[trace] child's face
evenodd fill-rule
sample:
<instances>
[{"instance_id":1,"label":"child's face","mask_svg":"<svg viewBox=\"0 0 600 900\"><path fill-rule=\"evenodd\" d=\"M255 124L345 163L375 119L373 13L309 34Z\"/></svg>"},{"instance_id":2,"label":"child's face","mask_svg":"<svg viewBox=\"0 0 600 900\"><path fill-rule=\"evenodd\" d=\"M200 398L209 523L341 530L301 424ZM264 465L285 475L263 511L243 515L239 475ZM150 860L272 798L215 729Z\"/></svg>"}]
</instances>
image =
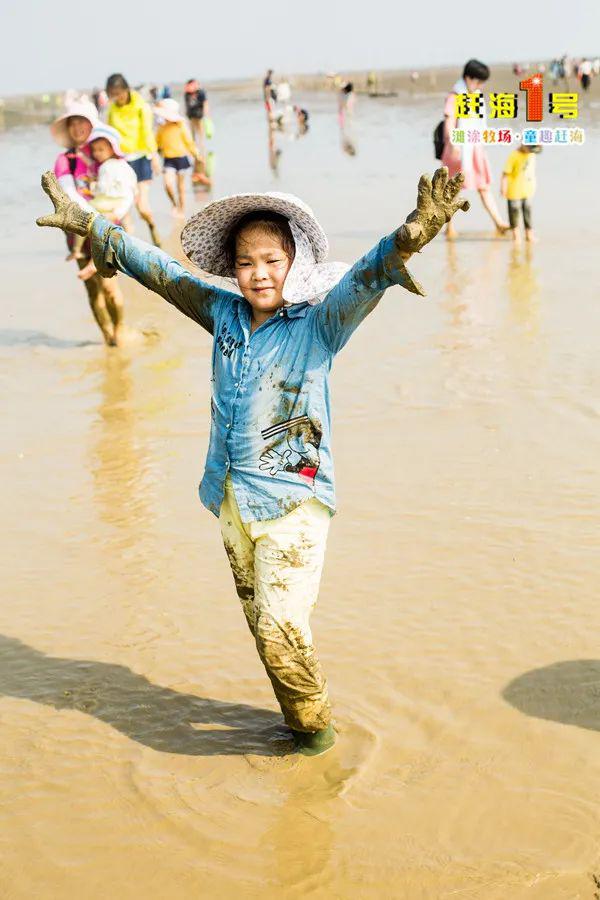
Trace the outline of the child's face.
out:
<instances>
[{"instance_id":1,"label":"child's face","mask_svg":"<svg viewBox=\"0 0 600 900\"><path fill-rule=\"evenodd\" d=\"M476 92L480 89L484 82L476 78L467 77L465 78L465 82L470 93L471 92Z\"/></svg>"},{"instance_id":2,"label":"child's face","mask_svg":"<svg viewBox=\"0 0 600 900\"><path fill-rule=\"evenodd\" d=\"M258 227L251 225L242 230L237 237L236 245L235 273L242 294L257 313L272 313L283 305L282 291L286 277L291 265L291 261L278 241Z\"/></svg>"},{"instance_id":3,"label":"child's face","mask_svg":"<svg viewBox=\"0 0 600 900\"><path fill-rule=\"evenodd\" d=\"M80 146L86 143L92 130L92 125L87 118L80 116L70 116L67 122L67 128L69 136L75 147L76 146Z\"/></svg>"},{"instance_id":4,"label":"child's face","mask_svg":"<svg viewBox=\"0 0 600 900\"><path fill-rule=\"evenodd\" d=\"M108 97L110 101L114 102L117 106L121 106L126 105L129 101L129 89L120 87L118 88L112 88L108 93Z\"/></svg>"},{"instance_id":5,"label":"child's face","mask_svg":"<svg viewBox=\"0 0 600 900\"><path fill-rule=\"evenodd\" d=\"M114 156L114 151L109 141L104 138L98 138L91 142L90 147L91 154L94 160L99 164L101 164Z\"/></svg>"}]
</instances>

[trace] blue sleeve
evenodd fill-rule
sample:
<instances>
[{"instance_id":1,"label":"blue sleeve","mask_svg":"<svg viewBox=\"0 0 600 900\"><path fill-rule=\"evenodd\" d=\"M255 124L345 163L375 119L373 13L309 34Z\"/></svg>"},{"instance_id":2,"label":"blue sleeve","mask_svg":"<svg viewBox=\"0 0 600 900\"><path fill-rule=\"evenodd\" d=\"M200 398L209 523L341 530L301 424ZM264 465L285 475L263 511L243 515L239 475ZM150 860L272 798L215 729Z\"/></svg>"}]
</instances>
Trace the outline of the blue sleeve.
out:
<instances>
[{"instance_id":1,"label":"blue sleeve","mask_svg":"<svg viewBox=\"0 0 600 900\"><path fill-rule=\"evenodd\" d=\"M118 271L125 273L147 288L157 293L187 316L195 321L212 334L221 303L239 299L237 295L206 283L193 275L178 262L162 250L130 236L103 217L99 216L93 222L91 231L92 257L100 275L110 277Z\"/></svg>"},{"instance_id":2,"label":"blue sleeve","mask_svg":"<svg viewBox=\"0 0 600 900\"><path fill-rule=\"evenodd\" d=\"M413 293L424 295L423 289L411 276L397 250L394 232L380 241L377 245L357 262L329 292L321 304L316 308L312 318L317 340L330 352L337 353L343 348L356 328L375 307L388 287L395 284L401 285Z\"/></svg>"}]
</instances>

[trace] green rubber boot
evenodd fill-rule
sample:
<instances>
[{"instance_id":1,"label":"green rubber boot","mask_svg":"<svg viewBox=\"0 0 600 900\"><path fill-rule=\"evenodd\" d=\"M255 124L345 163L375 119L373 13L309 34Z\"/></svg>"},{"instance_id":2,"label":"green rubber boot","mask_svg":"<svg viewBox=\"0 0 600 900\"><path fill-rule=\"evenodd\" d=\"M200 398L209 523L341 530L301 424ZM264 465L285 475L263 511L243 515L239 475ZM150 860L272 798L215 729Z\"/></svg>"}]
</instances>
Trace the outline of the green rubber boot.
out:
<instances>
[{"instance_id":1,"label":"green rubber boot","mask_svg":"<svg viewBox=\"0 0 600 900\"><path fill-rule=\"evenodd\" d=\"M317 756L325 753L334 746L336 739L335 731L331 722L326 728L313 732L302 732L291 729L294 737L294 745L296 752L306 756Z\"/></svg>"}]
</instances>

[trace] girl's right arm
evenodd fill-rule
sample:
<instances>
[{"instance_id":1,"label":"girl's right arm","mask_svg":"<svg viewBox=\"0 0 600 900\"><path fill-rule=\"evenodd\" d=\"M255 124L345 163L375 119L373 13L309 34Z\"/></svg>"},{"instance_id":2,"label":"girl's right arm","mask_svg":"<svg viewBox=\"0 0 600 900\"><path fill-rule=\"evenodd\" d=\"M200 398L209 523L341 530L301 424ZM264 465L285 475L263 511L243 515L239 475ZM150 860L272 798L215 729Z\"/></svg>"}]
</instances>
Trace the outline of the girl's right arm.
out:
<instances>
[{"instance_id":1,"label":"girl's right arm","mask_svg":"<svg viewBox=\"0 0 600 900\"><path fill-rule=\"evenodd\" d=\"M101 277L110 277L120 271L130 276L150 290L157 293L187 316L195 321L212 334L218 309L222 303L237 299L236 295L208 284L193 275L178 262L163 251L125 233L122 228L115 226L101 216L97 216L92 225L90 233L93 260Z\"/></svg>"}]
</instances>

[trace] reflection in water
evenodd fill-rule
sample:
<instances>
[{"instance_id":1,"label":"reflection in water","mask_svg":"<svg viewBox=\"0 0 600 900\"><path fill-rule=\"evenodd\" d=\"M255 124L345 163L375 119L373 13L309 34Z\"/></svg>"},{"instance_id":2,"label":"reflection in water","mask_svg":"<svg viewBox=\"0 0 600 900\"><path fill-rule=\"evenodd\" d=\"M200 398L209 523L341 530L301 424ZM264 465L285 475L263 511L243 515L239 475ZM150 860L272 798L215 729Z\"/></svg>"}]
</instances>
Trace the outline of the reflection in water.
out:
<instances>
[{"instance_id":1,"label":"reflection in water","mask_svg":"<svg viewBox=\"0 0 600 900\"><path fill-rule=\"evenodd\" d=\"M354 138L349 134L348 129L341 128L340 132L341 146L344 153L353 157L357 155L357 147Z\"/></svg>"},{"instance_id":2,"label":"reflection in water","mask_svg":"<svg viewBox=\"0 0 600 900\"><path fill-rule=\"evenodd\" d=\"M512 317L523 329L527 333L531 335L537 334L539 329L540 313L540 289L536 272L532 265L533 249L531 244L525 242L525 246L512 246L510 260L507 272L507 287L510 303L510 309Z\"/></svg>"},{"instance_id":3,"label":"reflection in water","mask_svg":"<svg viewBox=\"0 0 600 900\"><path fill-rule=\"evenodd\" d=\"M150 459L147 451L136 432L139 423L133 403L132 392L131 360L127 356L112 353L105 356L101 378L98 414L93 426L95 439L90 454L90 466L101 518L116 529L111 538L111 551L121 553L139 545L142 532L146 531L152 522L147 500L150 483Z\"/></svg>"},{"instance_id":4,"label":"reflection in water","mask_svg":"<svg viewBox=\"0 0 600 900\"><path fill-rule=\"evenodd\" d=\"M442 294L441 307L447 314L446 326L438 337L438 344L442 349L445 372L444 387L462 406L467 400L488 401L497 386L500 347L494 337L495 301L495 287L498 283L504 247L498 242L491 241L473 245L469 251L452 241L446 241L446 267Z\"/></svg>"},{"instance_id":5,"label":"reflection in water","mask_svg":"<svg viewBox=\"0 0 600 900\"><path fill-rule=\"evenodd\" d=\"M460 264L460 259L455 241L446 241L446 280L444 286L442 305L450 315L450 325L453 330L460 326L467 307L464 301L465 290L469 283L468 270Z\"/></svg>"},{"instance_id":6,"label":"reflection in water","mask_svg":"<svg viewBox=\"0 0 600 900\"><path fill-rule=\"evenodd\" d=\"M330 864L334 842L334 833L327 818L332 815L327 803L315 798L307 804L300 786L290 779L286 800L275 812L273 823L263 836L263 843L271 851L273 858L273 875L279 884L286 886L286 895L292 897L304 897L312 895L317 890L322 891L333 880ZM314 780L319 780L315 773Z\"/></svg>"},{"instance_id":7,"label":"reflection in water","mask_svg":"<svg viewBox=\"0 0 600 900\"><path fill-rule=\"evenodd\" d=\"M268 150L269 166L275 176L279 176L279 167L282 150L278 145L277 130L275 123L270 120L268 122Z\"/></svg>"}]
</instances>

